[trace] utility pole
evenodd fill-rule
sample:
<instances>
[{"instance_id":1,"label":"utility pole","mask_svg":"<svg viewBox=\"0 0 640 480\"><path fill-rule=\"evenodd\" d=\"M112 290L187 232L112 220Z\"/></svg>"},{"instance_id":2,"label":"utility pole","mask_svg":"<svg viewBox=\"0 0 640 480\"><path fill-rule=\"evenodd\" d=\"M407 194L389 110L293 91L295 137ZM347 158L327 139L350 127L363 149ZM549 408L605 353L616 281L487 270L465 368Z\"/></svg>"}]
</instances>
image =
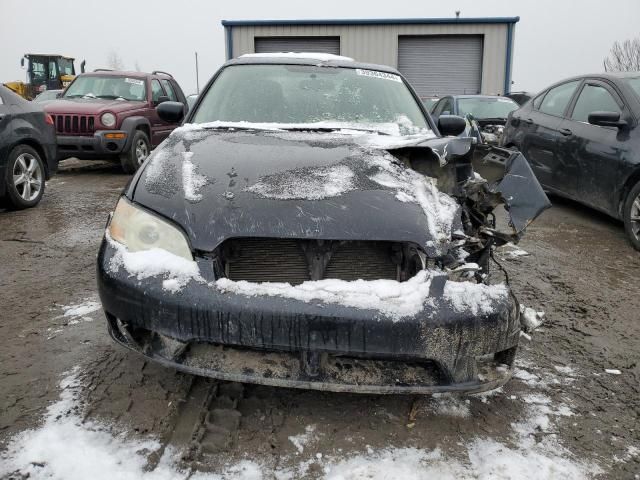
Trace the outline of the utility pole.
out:
<instances>
[{"instance_id":1,"label":"utility pole","mask_svg":"<svg viewBox=\"0 0 640 480\"><path fill-rule=\"evenodd\" d=\"M195 60L196 76L197 92L195 93L199 94L199 81L198 62L198 54L199 53L195 52Z\"/></svg>"}]
</instances>

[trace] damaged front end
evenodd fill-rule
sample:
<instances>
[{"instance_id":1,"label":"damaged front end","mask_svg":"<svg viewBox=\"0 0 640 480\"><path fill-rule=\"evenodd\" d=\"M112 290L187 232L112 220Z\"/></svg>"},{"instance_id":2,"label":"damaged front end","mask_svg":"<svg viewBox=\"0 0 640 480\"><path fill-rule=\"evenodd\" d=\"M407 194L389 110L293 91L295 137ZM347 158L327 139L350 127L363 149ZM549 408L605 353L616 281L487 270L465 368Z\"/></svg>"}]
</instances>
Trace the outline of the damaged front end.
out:
<instances>
[{"instance_id":1,"label":"damaged front end","mask_svg":"<svg viewBox=\"0 0 640 480\"><path fill-rule=\"evenodd\" d=\"M483 283L489 273L489 262L494 248L510 243L518 243L528 225L545 210L550 208L551 204L525 158L519 151L506 149L487 144L478 144L469 137L450 139L435 139L391 150L392 154L409 167L431 178L435 178L441 191L457 199L461 206L461 221L463 228L452 233L454 246L443 260L443 266L450 271L462 271L468 274L471 268L464 269L464 264L475 264L479 267L474 273L476 280ZM499 228L499 206L503 206L507 215L506 230Z\"/></svg>"},{"instance_id":2,"label":"damaged front end","mask_svg":"<svg viewBox=\"0 0 640 480\"><path fill-rule=\"evenodd\" d=\"M311 147L327 157L328 164L302 172L289 166L248 179L236 162L233 172L247 184L232 191L233 197L222 195L236 183L211 182L212 188L222 188L215 208L205 202L187 205L193 217L202 219L206 212L216 211L210 222L220 237L210 248L211 235L200 235L202 248L193 249L198 275L177 292L167 293L162 275L141 279L126 271L118 249L106 238L98 256L98 285L111 336L121 344L156 361L186 372L226 380L286 387L366 393L477 392L496 388L509 379L520 336L519 304L506 285L490 285L499 271L490 270L494 247L519 240L528 224L550 205L522 154L491 146L473 144L470 138L432 138L383 147L349 143L319 144ZM413 185L416 172L432 179L440 192L455 200L455 219L443 230L446 238L414 233L434 221L417 218L421 211L420 195L431 193L428 189L404 190L395 184L408 170L407 183ZM289 191L273 190L272 186L295 185L306 177L328 177L336 165L352 169L353 186L322 200L299 199ZM279 134L266 137L272 154L285 160L280 145L309 148L309 144ZM264 141L265 135L250 137L251 143L242 134L234 135L233 150ZM496 208L503 204L508 215L509 230L500 229ZM133 200L149 203L137 190ZM294 175L296 182L283 182L284 175ZM343 147L346 155L334 160ZM363 175L353 173L359 165Z\"/></svg>"}]
</instances>

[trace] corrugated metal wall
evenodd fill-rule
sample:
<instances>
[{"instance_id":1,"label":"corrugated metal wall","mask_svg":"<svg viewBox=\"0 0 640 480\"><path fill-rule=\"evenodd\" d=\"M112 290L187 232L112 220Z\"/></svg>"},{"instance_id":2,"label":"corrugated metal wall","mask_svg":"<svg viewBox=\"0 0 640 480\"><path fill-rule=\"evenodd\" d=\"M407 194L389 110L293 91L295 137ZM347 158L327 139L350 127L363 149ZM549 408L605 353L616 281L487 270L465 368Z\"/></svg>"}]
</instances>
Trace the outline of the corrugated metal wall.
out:
<instances>
[{"instance_id":1,"label":"corrugated metal wall","mask_svg":"<svg viewBox=\"0 0 640 480\"><path fill-rule=\"evenodd\" d=\"M324 36L318 37L255 37L255 53L297 52L311 52L328 53L336 55L340 55L340 38Z\"/></svg>"},{"instance_id":2,"label":"corrugated metal wall","mask_svg":"<svg viewBox=\"0 0 640 480\"><path fill-rule=\"evenodd\" d=\"M232 56L236 57L246 53L254 53L254 37L317 36L340 36L341 55L352 57L358 61L382 64L398 67L398 37L408 35L483 35L482 75L481 94L495 94L504 92L505 71L507 44L507 24L390 24L388 25L309 25L233 26L231 33L233 49Z\"/></svg>"},{"instance_id":3,"label":"corrugated metal wall","mask_svg":"<svg viewBox=\"0 0 640 480\"><path fill-rule=\"evenodd\" d=\"M399 52L398 69L413 86L417 93L421 96L456 94L479 94L481 89L483 37L479 35L460 35L426 36L399 36Z\"/></svg>"}]
</instances>

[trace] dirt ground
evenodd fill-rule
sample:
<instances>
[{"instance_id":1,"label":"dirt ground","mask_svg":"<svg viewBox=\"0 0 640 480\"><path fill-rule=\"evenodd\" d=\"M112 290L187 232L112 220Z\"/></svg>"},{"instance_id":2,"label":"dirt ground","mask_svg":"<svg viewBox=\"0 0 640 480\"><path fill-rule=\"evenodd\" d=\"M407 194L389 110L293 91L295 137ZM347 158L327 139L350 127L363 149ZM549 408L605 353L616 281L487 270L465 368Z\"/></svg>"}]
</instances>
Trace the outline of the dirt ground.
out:
<instances>
[{"instance_id":1,"label":"dirt ground","mask_svg":"<svg viewBox=\"0 0 640 480\"><path fill-rule=\"evenodd\" d=\"M505 251L499 254L521 303L546 312L546 321L530 340L523 339L515 376L505 387L489 395L462 397L368 396L312 392L215 382L156 366L114 344L108 336L102 314L96 307L95 258L107 216L129 177L110 164L70 162L49 184L40 207L22 212L0 212L0 450L7 450L16 434L41 425L48 405L60 398L59 380L73 368L78 380L77 407L83 422L99 422L115 434L158 439L159 448L143 454L147 473L159 467L164 452L171 450L182 472L220 472L247 459L264 466L264 478L318 478L327 472L328 460L335 465L355 457L389 449L423 449L464 465L477 464L476 452L486 455L488 445L498 446L494 458L515 453L529 460L544 453L560 476L563 460L578 465L582 476L598 478L640 478L640 298L638 286L640 255L627 243L621 223L565 200L553 198L554 208L542 214L519 245L528 255ZM479 478L510 478L486 476L479 467L474 470ZM15 471L4 478L26 478Z\"/></svg>"}]
</instances>

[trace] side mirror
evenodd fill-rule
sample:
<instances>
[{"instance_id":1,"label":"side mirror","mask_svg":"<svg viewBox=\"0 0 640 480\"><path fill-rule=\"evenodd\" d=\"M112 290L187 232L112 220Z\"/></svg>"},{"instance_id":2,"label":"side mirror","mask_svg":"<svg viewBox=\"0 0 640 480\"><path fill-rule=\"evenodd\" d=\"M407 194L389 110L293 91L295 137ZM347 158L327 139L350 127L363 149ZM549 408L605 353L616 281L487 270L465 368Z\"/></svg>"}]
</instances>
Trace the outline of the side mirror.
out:
<instances>
[{"instance_id":1,"label":"side mirror","mask_svg":"<svg viewBox=\"0 0 640 480\"><path fill-rule=\"evenodd\" d=\"M183 120L185 113L185 107L183 103L168 101L168 100L163 102L157 106L156 110L160 119L169 123L179 123Z\"/></svg>"},{"instance_id":2,"label":"side mirror","mask_svg":"<svg viewBox=\"0 0 640 480\"><path fill-rule=\"evenodd\" d=\"M459 116L441 114L438 119L438 128L442 136L457 136L464 132L466 127L466 123L465 119Z\"/></svg>"},{"instance_id":3,"label":"side mirror","mask_svg":"<svg viewBox=\"0 0 640 480\"><path fill-rule=\"evenodd\" d=\"M22 68L24 68L24 59L25 61L24 57L22 57L20 63Z\"/></svg>"},{"instance_id":4,"label":"side mirror","mask_svg":"<svg viewBox=\"0 0 640 480\"><path fill-rule=\"evenodd\" d=\"M64 92L58 92L56 95L56 97L57 99L62 98Z\"/></svg>"},{"instance_id":5,"label":"side mirror","mask_svg":"<svg viewBox=\"0 0 640 480\"><path fill-rule=\"evenodd\" d=\"M589 114L588 117L588 123L598 126L610 127L614 127L621 128L626 126L627 122L624 120L620 120L620 112L613 112L597 111Z\"/></svg>"},{"instance_id":6,"label":"side mirror","mask_svg":"<svg viewBox=\"0 0 640 480\"><path fill-rule=\"evenodd\" d=\"M155 102L154 102L156 106L166 102L170 101L170 99L169 97L165 95L160 95L162 96L159 96Z\"/></svg>"},{"instance_id":7,"label":"side mirror","mask_svg":"<svg viewBox=\"0 0 640 480\"><path fill-rule=\"evenodd\" d=\"M80 64L81 73L85 73L85 70L86 60L83 60Z\"/></svg>"}]
</instances>

